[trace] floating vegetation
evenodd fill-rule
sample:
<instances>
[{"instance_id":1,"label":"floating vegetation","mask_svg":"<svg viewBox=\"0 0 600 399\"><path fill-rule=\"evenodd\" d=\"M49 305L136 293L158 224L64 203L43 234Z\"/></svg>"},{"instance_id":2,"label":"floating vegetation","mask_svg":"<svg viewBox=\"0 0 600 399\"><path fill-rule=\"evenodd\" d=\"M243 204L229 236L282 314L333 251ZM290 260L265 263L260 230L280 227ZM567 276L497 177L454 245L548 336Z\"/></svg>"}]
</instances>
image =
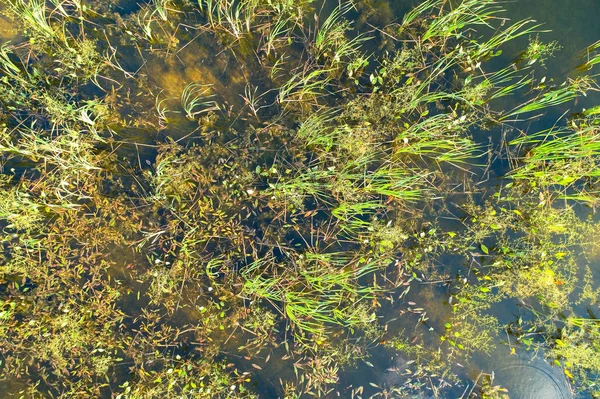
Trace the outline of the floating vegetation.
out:
<instances>
[{"instance_id":1,"label":"floating vegetation","mask_svg":"<svg viewBox=\"0 0 600 399\"><path fill-rule=\"evenodd\" d=\"M511 391L494 383L494 369L480 360L502 348L546 357L572 389L598 395L599 343L597 267L600 249L595 211L599 197L599 105L579 110L577 100L599 91L594 74L599 44L588 46L580 66L562 83L538 75L547 58L560 49L559 42L544 43L540 25L532 20L510 22L494 0L425 0L394 18L391 3L380 1L203 0L196 2L163 0L134 5L104 0L93 6L79 1L6 0L3 10L21 30L23 40L0 47L0 223L3 249L0 264L0 392L17 397L188 398L422 397L501 398ZM565 114L551 126L533 130L529 124L558 109ZM508 45L528 40L511 62L501 55ZM509 166L495 182L486 179L499 162ZM480 139L484 130L492 133L489 145ZM16 381L17 388L5 389L2 381Z\"/></svg>"}]
</instances>

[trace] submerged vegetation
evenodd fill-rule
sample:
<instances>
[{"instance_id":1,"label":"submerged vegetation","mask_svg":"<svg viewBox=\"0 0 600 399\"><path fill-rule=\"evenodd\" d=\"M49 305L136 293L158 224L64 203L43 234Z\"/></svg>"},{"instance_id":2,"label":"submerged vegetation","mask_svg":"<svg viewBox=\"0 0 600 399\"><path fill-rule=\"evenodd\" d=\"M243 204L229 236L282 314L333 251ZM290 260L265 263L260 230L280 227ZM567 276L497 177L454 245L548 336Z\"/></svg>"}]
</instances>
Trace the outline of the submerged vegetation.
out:
<instances>
[{"instance_id":1,"label":"submerged vegetation","mask_svg":"<svg viewBox=\"0 0 600 399\"><path fill-rule=\"evenodd\" d=\"M495 0L424 0L393 18L389 4L381 1L205 0L157 0L149 2L4 0L2 9L24 35L0 48L0 221L3 249L0 258L0 377L16 384L0 392L22 398L280 398L329 397L368 398L432 397L495 398L511 394L493 380L494 370L476 369L477 357L506 345L512 353L538 353L563 372L573 390L599 396L600 323L598 319L599 225L594 211L600 200L600 106L577 110L577 98L599 91L593 72L599 61L597 42L586 49L580 65L563 83L539 76L546 58L561 48L558 42L546 43L536 21L508 21ZM556 109L565 114L551 127L532 132L527 124ZM513 40L524 47L519 55L507 62L502 49ZM357 369L384 375L369 381L348 376ZM503 171L496 181L486 180L492 169ZM500 309L511 306L509 321Z\"/></svg>"}]
</instances>

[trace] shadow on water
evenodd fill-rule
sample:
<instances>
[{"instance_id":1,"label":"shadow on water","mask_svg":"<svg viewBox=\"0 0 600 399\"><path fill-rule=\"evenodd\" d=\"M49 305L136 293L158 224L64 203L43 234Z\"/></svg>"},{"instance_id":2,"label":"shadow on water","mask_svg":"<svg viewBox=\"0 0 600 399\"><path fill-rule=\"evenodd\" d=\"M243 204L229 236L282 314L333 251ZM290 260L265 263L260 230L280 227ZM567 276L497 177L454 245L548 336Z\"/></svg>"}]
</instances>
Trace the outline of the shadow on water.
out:
<instances>
[{"instance_id":1,"label":"shadow on water","mask_svg":"<svg viewBox=\"0 0 600 399\"><path fill-rule=\"evenodd\" d=\"M571 388L562 370L549 364L542 358L543 354L519 350L517 354L510 354L510 348L506 346L500 346L486 359L482 359L477 363L482 369L493 375L493 383L505 388L511 398L528 399L569 399L583 396L574 396Z\"/></svg>"}]
</instances>

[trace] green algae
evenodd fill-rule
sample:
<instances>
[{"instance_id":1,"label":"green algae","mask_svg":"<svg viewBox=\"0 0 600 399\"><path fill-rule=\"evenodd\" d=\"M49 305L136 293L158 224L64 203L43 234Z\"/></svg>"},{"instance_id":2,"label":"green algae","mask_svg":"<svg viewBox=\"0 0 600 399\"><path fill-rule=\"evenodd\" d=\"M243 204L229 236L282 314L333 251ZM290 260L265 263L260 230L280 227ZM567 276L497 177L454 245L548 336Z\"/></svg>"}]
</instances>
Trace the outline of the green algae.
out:
<instances>
[{"instance_id":1,"label":"green algae","mask_svg":"<svg viewBox=\"0 0 600 399\"><path fill-rule=\"evenodd\" d=\"M597 114L583 110L549 131L525 133L527 119L597 90L593 77L575 76L562 83L538 79L534 69L553 51L542 52L534 23L497 21L502 11L492 0L468 0L451 7L444 2L426 1L396 20L388 2L326 3L280 1L163 1L134 6L107 2L96 7L80 2L10 1L6 12L23 27L28 40L1 48L2 100L0 215L4 249L0 263L1 376L23 384L6 390L7 395L30 397L205 398L294 397L411 397L415 395L502 397L479 357L492 352L506 334L510 351L543 350L579 389L597 390L597 328L594 256L598 251L596 217L584 207L597 204ZM523 51L513 65L494 66L505 44L530 35L535 52ZM477 132L510 127L524 134L488 149L474 140ZM511 172L495 187L482 181L502 147ZM385 381L372 374L388 369ZM517 103L503 102L509 95L520 98ZM366 376L352 381L353 369ZM506 320L517 308L518 320Z\"/></svg>"}]
</instances>

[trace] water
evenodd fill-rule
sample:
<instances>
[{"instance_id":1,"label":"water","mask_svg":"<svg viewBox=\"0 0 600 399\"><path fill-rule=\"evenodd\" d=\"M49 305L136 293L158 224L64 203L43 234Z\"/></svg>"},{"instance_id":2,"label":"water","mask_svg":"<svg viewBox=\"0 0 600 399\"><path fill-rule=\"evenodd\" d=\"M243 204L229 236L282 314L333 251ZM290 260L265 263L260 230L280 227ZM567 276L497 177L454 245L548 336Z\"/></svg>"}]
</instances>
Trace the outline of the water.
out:
<instances>
[{"instance_id":1,"label":"water","mask_svg":"<svg viewBox=\"0 0 600 399\"><path fill-rule=\"evenodd\" d=\"M515 356L507 355L508 350L505 350L503 354L501 350L494 354L494 360L495 382L508 389L509 395L514 398L531 399L541 398L556 399L565 399L572 398L571 389L562 371L558 368L550 366L546 361L539 357L533 357L525 355Z\"/></svg>"},{"instance_id":2,"label":"water","mask_svg":"<svg viewBox=\"0 0 600 399\"><path fill-rule=\"evenodd\" d=\"M139 70L156 90L154 94L170 107L175 107L186 84L191 81L212 85L219 98L233 109L243 107L246 81L258 85L268 80L253 68L252 63L237 59L228 52L219 52L211 38L190 30L186 34L193 39L172 58L150 52L143 59L134 54L128 69ZM520 347L512 354L505 337L499 334L494 336L497 349L478 354L468 361L452 364L451 368L460 378L454 381L440 374L427 385L422 386L419 394L412 392L413 397L436 397L438 388L448 397L463 397L473 389L473 383L484 373L495 377L494 381L507 389L513 399L563 399L573 397L569 383L562 371L547 364L543 359L543 353L534 354ZM457 282L455 276L468 268L464 261L447 256L436 260L437 276L411 281L400 290L389 295L395 302L382 298L382 317L389 321L386 325L389 336L405 335L412 344L435 348L444 332L444 325L451 316L452 285ZM543 28L553 32L540 34L542 40L558 40L564 48L546 62L547 70L539 70L557 81L565 79L580 62L580 51L600 38L600 25L596 22L600 14L600 2L593 0L526 0L504 4L509 18L516 20L529 17L545 22ZM414 367L414 363L383 345L372 344L369 359L349 367L341 373L341 381L329 397L349 397L350 388L364 387L365 394L377 394L407 385L414 379L406 370ZM117 131L118 150L125 159L135 153L140 173L151 171L157 153L154 143L168 137L181 142L201 142L199 127L181 115L171 115L168 130L154 130L144 126ZM243 369L251 369L252 365L261 364L261 370L254 369L253 384L263 399L279 397L278 379L293 376L294 370L289 362L275 360L286 356L282 346L266 354L262 353L251 359L230 357L235 364ZM373 21L387 23L401 16L405 11L418 2L376 1L378 12ZM507 301L495 305L492 311L502 323L509 323L524 314L516 302ZM567 108L563 107L528 123L526 128L534 131L550 127ZM504 53L496 62L502 66L516 58L527 41L523 39L506 46ZM491 191L500 183L508 164L499 157L492 168L493 178L486 183ZM500 146L498 130L487 132L473 132L478 143L492 143L495 148ZM193 311L182 310L173 319L183 327L199 316ZM243 341L225 337L222 351L228 358ZM0 35L3 39L19 40L3 17L0 21ZM152 105L146 99L137 104L133 102L122 117L134 117L139 110ZM579 107L598 104L598 96L592 95L579 102ZM17 391L12 382L0 384L0 392L13 393ZM592 265L596 276L600 275L600 261ZM115 272L115 276L127 276L124 268ZM233 123L243 128L246 122L240 119ZM482 181L489 177L476 168ZM444 226L456 226L458 222L449 220ZM412 289L405 295L400 295L406 286ZM131 310L140 304L129 304ZM274 359L266 362L267 356Z\"/></svg>"},{"instance_id":3,"label":"water","mask_svg":"<svg viewBox=\"0 0 600 399\"><path fill-rule=\"evenodd\" d=\"M600 38L600 26L596 22L600 12L600 2L593 0L580 1L544 0L522 0L502 3L507 12L506 16L513 21L530 18L545 24L539 29L551 31L540 34L541 41L558 41L562 48L545 62L545 68L540 68L538 73L560 82L572 75L573 68L582 63L582 50ZM505 337L498 335L496 343L497 349L486 355L476 355L469 366L459 365L454 368L470 381L458 388L450 391L449 397L462 398L482 372L495 376L494 383L506 388L511 398L522 399L559 399L592 397L575 392L560 368L551 366L544 358L544 353L534 353L520 348L512 354ZM374 376L378 376L380 384L387 387L400 386L407 381L407 376L401 373L406 366L406 360L389 352L375 354L376 371L366 367L349 373L346 383L367 384ZM423 298L432 298L423 305L431 318L422 330L423 335L440 335L435 331L429 331L431 325L439 331L441 322L434 320L446 320L450 312L447 302L448 292L442 288L428 288L435 293L429 295L421 289L411 300L423 303ZM536 131L552 127L558 118L569 109L568 105L551 110L542 118L537 118L525 125L525 130ZM504 47L504 53L493 62L504 66L513 61L527 44L527 38L514 41ZM507 301L493 309L500 321L508 323L523 314L516 302ZM487 183L491 188L500 183L508 166L503 159L498 159L492 166L492 179ZM495 130L491 132L473 132L479 143L498 143L502 133ZM576 105L580 107L591 107L598 103L600 95L593 93L586 98L581 98ZM597 276L600 272L600 264L596 262L591 266ZM403 328L417 329L416 324L405 324ZM423 389L432 395L432 385Z\"/></svg>"}]
</instances>

